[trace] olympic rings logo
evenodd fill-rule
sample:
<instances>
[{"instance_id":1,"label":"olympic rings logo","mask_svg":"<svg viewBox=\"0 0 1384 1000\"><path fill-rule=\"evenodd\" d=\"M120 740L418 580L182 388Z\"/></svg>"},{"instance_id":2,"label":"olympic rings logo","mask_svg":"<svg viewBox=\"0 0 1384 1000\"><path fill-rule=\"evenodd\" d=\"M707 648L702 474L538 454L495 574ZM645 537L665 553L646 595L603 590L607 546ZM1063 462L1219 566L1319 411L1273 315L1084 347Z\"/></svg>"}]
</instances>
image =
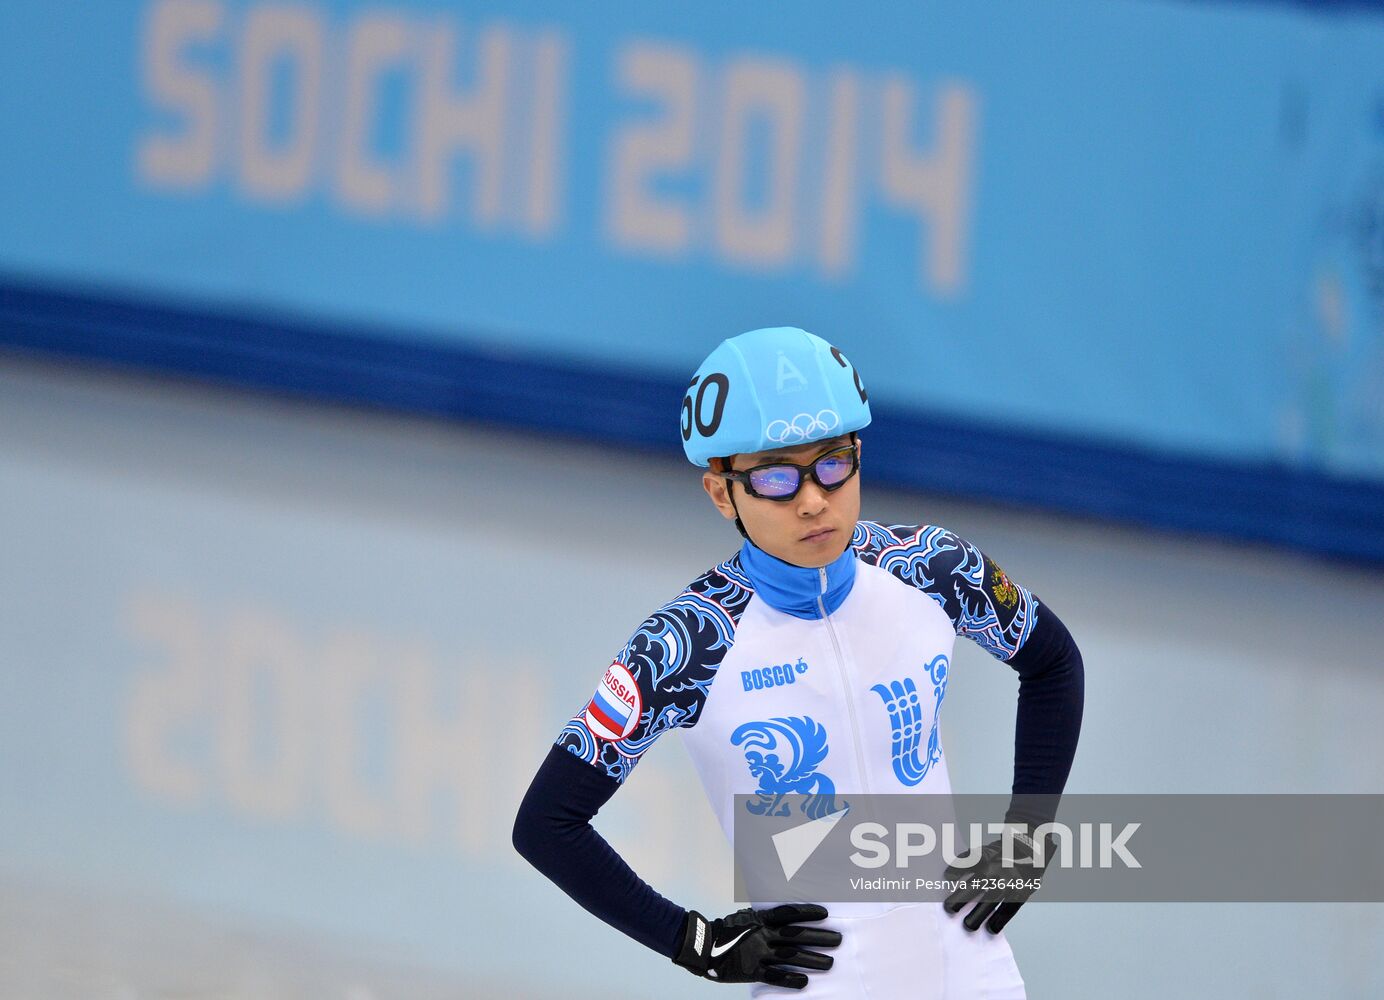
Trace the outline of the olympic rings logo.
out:
<instances>
[{"instance_id":1,"label":"olympic rings logo","mask_svg":"<svg viewBox=\"0 0 1384 1000\"><path fill-rule=\"evenodd\" d=\"M815 414L801 413L789 420L778 419L769 423L765 429L764 436L767 441L778 444L795 444L828 436L841 425L841 419L838 413L831 409L822 409Z\"/></svg>"}]
</instances>

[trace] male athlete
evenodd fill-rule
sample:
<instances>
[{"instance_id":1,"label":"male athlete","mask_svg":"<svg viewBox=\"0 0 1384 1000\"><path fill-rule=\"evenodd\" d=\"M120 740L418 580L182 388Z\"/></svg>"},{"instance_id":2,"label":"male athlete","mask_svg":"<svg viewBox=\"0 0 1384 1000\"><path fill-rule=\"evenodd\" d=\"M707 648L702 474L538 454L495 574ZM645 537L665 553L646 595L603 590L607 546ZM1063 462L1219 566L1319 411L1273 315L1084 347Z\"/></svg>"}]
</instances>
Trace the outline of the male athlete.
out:
<instances>
[{"instance_id":1,"label":"male athlete","mask_svg":"<svg viewBox=\"0 0 1384 1000\"><path fill-rule=\"evenodd\" d=\"M949 782L937 725L956 635L964 634L1019 673L1013 800L1006 822L1034 825L1052 816L1025 814L1024 802L1063 791L1075 750L1084 702L1081 654L1058 617L968 542L939 527L860 522L860 438L871 417L861 378L840 350L799 329L758 329L725 341L703 362L683 401L681 429L687 458L703 469L703 487L718 510L745 538L739 552L702 575L642 623L608 667L593 696L560 733L521 804L513 838L518 851L587 910L695 974L720 982L752 983L755 997L797 989L814 998L1012 998L1026 995L1002 928L1032 892L955 891L943 903L849 903L832 909L807 903L741 910L715 921L681 908L644 883L589 823L661 734L679 728L727 836L731 835L738 795L789 796L810 819L817 805L849 793L948 794ZM1006 859L995 842L986 846L972 876L1042 876L1028 840L1020 836Z\"/></svg>"}]
</instances>

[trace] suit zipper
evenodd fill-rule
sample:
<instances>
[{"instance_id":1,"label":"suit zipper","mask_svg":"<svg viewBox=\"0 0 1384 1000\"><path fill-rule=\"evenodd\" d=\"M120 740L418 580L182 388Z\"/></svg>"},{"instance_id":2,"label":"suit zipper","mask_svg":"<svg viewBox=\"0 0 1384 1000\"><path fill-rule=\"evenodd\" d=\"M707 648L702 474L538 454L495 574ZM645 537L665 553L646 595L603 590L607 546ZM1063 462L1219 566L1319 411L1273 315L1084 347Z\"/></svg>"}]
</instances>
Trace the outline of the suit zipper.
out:
<instances>
[{"instance_id":1,"label":"suit zipper","mask_svg":"<svg viewBox=\"0 0 1384 1000\"><path fill-rule=\"evenodd\" d=\"M825 607L825 596L828 584L826 567L819 567L820 591L817 601L837 659L838 674L842 681L854 748L856 753L857 774L861 783L860 787L862 794L869 794L868 782L865 775L864 758L854 700L851 689L850 681L838 637Z\"/></svg>"}]
</instances>

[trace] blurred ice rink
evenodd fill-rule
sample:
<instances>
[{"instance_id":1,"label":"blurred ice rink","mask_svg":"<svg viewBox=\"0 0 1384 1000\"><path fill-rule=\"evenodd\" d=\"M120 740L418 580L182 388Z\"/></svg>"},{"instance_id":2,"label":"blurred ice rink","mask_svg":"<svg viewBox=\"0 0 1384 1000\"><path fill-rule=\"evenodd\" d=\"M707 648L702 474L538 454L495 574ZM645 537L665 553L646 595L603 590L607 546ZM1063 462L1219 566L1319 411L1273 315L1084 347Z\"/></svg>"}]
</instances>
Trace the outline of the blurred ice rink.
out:
<instances>
[{"instance_id":1,"label":"blurred ice rink","mask_svg":"<svg viewBox=\"0 0 1384 1000\"><path fill-rule=\"evenodd\" d=\"M695 471L680 461L472 426L464 427L9 359L0 364L0 516L7 527L0 569L0 995L17 998L146 997L288 998L705 996L707 987L589 918L513 854L507 834L519 798L557 728L588 696L610 654L653 606L735 548L738 538L703 499ZM868 489L864 517L941 523L972 539L1059 611L1079 641L1088 667L1086 723L1069 791L1300 792L1377 791L1384 776L1384 679L1378 671L1384 574L1298 555ZM1379 906L1032 905L1009 931L1032 997L1138 996L1370 997L1384 992ZM596 823L651 883L682 904L719 913L732 901L727 850L677 740L654 750ZM962 642L943 728L958 791L1007 789L1013 728L990 721L1016 690L1011 671ZM618 987L596 982L581 970L612 961L622 969Z\"/></svg>"}]
</instances>

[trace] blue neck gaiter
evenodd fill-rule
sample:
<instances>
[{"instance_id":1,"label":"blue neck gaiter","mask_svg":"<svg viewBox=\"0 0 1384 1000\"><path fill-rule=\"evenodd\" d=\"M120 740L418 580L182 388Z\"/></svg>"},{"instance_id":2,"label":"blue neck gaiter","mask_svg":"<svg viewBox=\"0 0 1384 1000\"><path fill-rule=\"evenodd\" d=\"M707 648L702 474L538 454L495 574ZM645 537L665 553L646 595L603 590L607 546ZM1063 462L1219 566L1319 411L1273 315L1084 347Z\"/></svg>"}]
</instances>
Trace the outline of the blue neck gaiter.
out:
<instances>
[{"instance_id":1,"label":"blue neck gaiter","mask_svg":"<svg viewBox=\"0 0 1384 1000\"><path fill-rule=\"evenodd\" d=\"M746 540L739 553L740 564L752 582L759 597L778 610L798 618L811 620L823 618L819 599L829 615L837 610L851 591L855 580L856 558L854 548L848 545L840 557L823 568L801 567L776 558Z\"/></svg>"}]
</instances>

